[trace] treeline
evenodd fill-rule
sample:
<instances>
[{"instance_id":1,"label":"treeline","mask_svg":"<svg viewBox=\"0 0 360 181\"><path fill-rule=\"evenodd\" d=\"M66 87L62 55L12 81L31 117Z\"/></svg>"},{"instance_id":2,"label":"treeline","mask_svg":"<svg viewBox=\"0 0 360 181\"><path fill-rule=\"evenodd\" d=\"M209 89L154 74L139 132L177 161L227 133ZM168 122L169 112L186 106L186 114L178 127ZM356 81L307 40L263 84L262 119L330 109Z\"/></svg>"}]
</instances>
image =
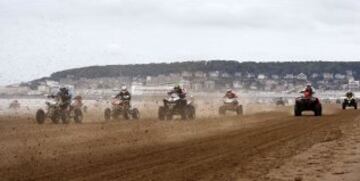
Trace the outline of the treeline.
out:
<instances>
[{"instance_id":1,"label":"treeline","mask_svg":"<svg viewBox=\"0 0 360 181\"><path fill-rule=\"evenodd\" d=\"M199 71L207 73L213 71L218 71L233 74L237 72L246 73L271 75L275 74L281 76L288 74L295 74L304 73L309 76L315 73L321 74L324 73L339 73L344 74L348 70L353 71L354 77L359 78L357 72L360 71L360 62L325 62L321 61L305 62L270 62L262 63L214 60L212 61L190 61L186 62L164 63L139 64L127 65L118 65L96 66L87 67L67 70L54 73L50 76L50 79L55 80L66 78L70 76L75 79L82 78L118 77L122 76L133 77L155 76L160 74L179 73L186 71L192 72Z\"/></svg>"}]
</instances>

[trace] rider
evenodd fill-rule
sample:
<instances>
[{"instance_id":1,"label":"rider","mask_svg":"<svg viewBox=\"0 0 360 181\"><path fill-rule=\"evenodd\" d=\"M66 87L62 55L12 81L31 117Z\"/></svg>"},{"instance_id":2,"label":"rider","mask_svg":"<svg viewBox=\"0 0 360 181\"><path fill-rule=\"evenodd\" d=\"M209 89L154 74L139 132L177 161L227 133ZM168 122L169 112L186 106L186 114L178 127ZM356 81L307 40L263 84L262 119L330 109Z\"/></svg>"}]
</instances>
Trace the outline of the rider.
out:
<instances>
[{"instance_id":1,"label":"rider","mask_svg":"<svg viewBox=\"0 0 360 181\"><path fill-rule=\"evenodd\" d=\"M185 89L181 88L181 87L180 85L176 85L172 90L167 93L170 95L174 93L178 95L180 97L178 98L185 99L186 97L186 93Z\"/></svg>"},{"instance_id":2,"label":"rider","mask_svg":"<svg viewBox=\"0 0 360 181\"><path fill-rule=\"evenodd\" d=\"M312 97L315 92L314 91L311 85L309 84L307 84L304 90L300 92L305 94L303 95L306 97Z\"/></svg>"},{"instance_id":3,"label":"rider","mask_svg":"<svg viewBox=\"0 0 360 181\"><path fill-rule=\"evenodd\" d=\"M239 100L235 99L239 97L234 93L232 89L228 89L226 92L226 95L225 93L224 98L231 99L232 99L232 103L235 105L239 104L238 103L238 101Z\"/></svg>"},{"instance_id":4,"label":"rider","mask_svg":"<svg viewBox=\"0 0 360 181\"><path fill-rule=\"evenodd\" d=\"M238 96L234 93L232 89L228 89L226 92L225 96L224 97L224 98L233 99L238 98Z\"/></svg>"},{"instance_id":5,"label":"rider","mask_svg":"<svg viewBox=\"0 0 360 181\"><path fill-rule=\"evenodd\" d=\"M353 92L349 91L346 93L346 97L350 98L354 97L354 96Z\"/></svg>"},{"instance_id":6,"label":"rider","mask_svg":"<svg viewBox=\"0 0 360 181\"><path fill-rule=\"evenodd\" d=\"M115 97L116 99L120 99L122 101L128 100L130 103L131 97L131 95L129 91L128 91L126 86L122 86L121 89L120 93L118 93Z\"/></svg>"},{"instance_id":7,"label":"rider","mask_svg":"<svg viewBox=\"0 0 360 181\"><path fill-rule=\"evenodd\" d=\"M49 98L55 98L57 102L60 102L60 105L59 105L62 109L66 109L70 106L71 102L72 96L69 91L66 87L62 87L58 90L60 91L55 95L50 95Z\"/></svg>"},{"instance_id":8,"label":"rider","mask_svg":"<svg viewBox=\"0 0 360 181\"><path fill-rule=\"evenodd\" d=\"M81 107L83 105L82 100L82 96L78 95L79 96L74 97L75 103L74 104L79 107Z\"/></svg>"}]
</instances>

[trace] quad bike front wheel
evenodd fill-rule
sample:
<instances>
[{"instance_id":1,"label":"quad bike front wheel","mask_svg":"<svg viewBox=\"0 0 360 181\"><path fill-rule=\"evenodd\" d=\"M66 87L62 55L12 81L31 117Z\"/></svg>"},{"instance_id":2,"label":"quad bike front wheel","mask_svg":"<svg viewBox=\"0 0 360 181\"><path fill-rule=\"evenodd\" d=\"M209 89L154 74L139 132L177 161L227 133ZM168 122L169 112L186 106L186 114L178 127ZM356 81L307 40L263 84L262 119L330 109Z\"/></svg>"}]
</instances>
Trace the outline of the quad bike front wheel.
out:
<instances>
[{"instance_id":1,"label":"quad bike front wheel","mask_svg":"<svg viewBox=\"0 0 360 181\"><path fill-rule=\"evenodd\" d=\"M45 111L41 109L39 109L36 113L36 120L38 124L43 124L45 122L46 116Z\"/></svg>"},{"instance_id":2,"label":"quad bike front wheel","mask_svg":"<svg viewBox=\"0 0 360 181\"><path fill-rule=\"evenodd\" d=\"M301 116L302 115L302 111L299 106L295 105L294 110L294 115L297 116Z\"/></svg>"},{"instance_id":3,"label":"quad bike front wheel","mask_svg":"<svg viewBox=\"0 0 360 181\"><path fill-rule=\"evenodd\" d=\"M136 108L135 107L132 111L132 118L135 120L139 120L140 118L140 113L138 109Z\"/></svg>"},{"instance_id":4,"label":"quad bike front wheel","mask_svg":"<svg viewBox=\"0 0 360 181\"><path fill-rule=\"evenodd\" d=\"M55 124L58 124L60 119L60 116L59 111L54 111L50 117L51 121Z\"/></svg>"},{"instance_id":5,"label":"quad bike front wheel","mask_svg":"<svg viewBox=\"0 0 360 181\"><path fill-rule=\"evenodd\" d=\"M315 111L314 109L315 116L322 116L322 109L321 105L318 105L315 107Z\"/></svg>"}]
</instances>

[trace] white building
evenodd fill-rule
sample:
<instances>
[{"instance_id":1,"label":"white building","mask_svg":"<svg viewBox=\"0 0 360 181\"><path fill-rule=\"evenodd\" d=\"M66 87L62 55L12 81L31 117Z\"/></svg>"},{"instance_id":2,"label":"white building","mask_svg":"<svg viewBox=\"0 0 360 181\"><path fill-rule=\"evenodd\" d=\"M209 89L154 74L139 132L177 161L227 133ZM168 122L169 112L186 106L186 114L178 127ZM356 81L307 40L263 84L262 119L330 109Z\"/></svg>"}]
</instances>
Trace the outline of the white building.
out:
<instances>
[{"instance_id":1,"label":"white building","mask_svg":"<svg viewBox=\"0 0 360 181\"><path fill-rule=\"evenodd\" d=\"M294 79L294 75L292 74L286 74L284 77L284 79Z\"/></svg>"},{"instance_id":2,"label":"white building","mask_svg":"<svg viewBox=\"0 0 360 181\"><path fill-rule=\"evenodd\" d=\"M267 79L267 76L263 74L259 74L257 77L257 79L262 80Z\"/></svg>"},{"instance_id":3,"label":"white building","mask_svg":"<svg viewBox=\"0 0 360 181\"><path fill-rule=\"evenodd\" d=\"M303 73L298 74L296 77L298 80L307 80L307 75Z\"/></svg>"},{"instance_id":4,"label":"white building","mask_svg":"<svg viewBox=\"0 0 360 181\"><path fill-rule=\"evenodd\" d=\"M207 90L214 90L216 85L215 81L209 80L205 81L204 82L204 88Z\"/></svg>"},{"instance_id":5,"label":"white building","mask_svg":"<svg viewBox=\"0 0 360 181\"><path fill-rule=\"evenodd\" d=\"M218 71L211 71L213 72L209 72L209 77L214 78L218 78L220 76L220 72Z\"/></svg>"}]
</instances>

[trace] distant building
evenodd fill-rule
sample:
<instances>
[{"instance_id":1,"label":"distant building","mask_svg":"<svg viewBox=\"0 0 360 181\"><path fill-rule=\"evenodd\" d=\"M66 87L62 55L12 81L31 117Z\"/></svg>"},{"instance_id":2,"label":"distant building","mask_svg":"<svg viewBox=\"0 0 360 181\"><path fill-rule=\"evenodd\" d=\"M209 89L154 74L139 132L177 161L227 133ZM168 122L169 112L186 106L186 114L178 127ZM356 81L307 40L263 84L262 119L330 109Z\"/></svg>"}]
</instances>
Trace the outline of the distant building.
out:
<instances>
[{"instance_id":1,"label":"distant building","mask_svg":"<svg viewBox=\"0 0 360 181\"><path fill-rule=\"evenodd\" d=\"M206 78L206 73L205 73L201 71L196 71L194 74L195 77L198 78Z\"/></svg>"},{"instance_id":2,"label":"distant building","mask_svg":"<svg viewBox=\"0 0 360 181\"><path fill-rule=\"evenodd\" d=\"M319 77L319 74L315 73L314 72L311 76L312 79L315 79Z\"/></svg>"},{"instance_id":3,"label":"distant building","mask_svg":"<svg viewBox=\"0 0 360 181\"><path fill-rule=\"evenodd\" d=\"M209 80L208 80L204 82L204 88L207 90L214 90L216 86L215 81Z\"/></svg>"},{"instance_id":4,"label":"distant building","mask_svg":"<svg viewBox=\"0 0 360 181\"><path fill-rule=\"evenodd\" d=\"M218 71L211 71L213 72L209 72L209 77L214 78L218 78L220 76L220 72Z\"/></svg>"},{"instance_id":5,"label":"distant building","mask_svg":"<svg viewBox=\"0 0 360 181\"><path fill-rule=\"evenodd\" d=\"M255 74L249 73L247 73L246 76L246 78L250 79L251 78L255 78Z\"/></svg>"},{"instance_id":6,"label":"distant building","mask_svg":"<svg viewBox=\"0 0 360 181\"><path fill-rule=\"evenodd\" d=\"M231 76L229 73L225 72L221 74L221 77L226 78L230 78Z\"/></svg>"},{"instance_id":7,"label":"distant building","mask_svg":"<svg viewBox=\"0 0 360 181\"><path fill-rule=\"evenodd\" d=\"M346 73L347 76L353 76L353 71L351 70L347 70Z\"/></svg>"},{"instance_id":8,"label":"distant building","mask_svg":"<svg viewBox=\"0 0 360 181\"><path fill-rule=\"evenodd\" d=\"M267 79L267 76L263 74L259 74L257 77L257 79L262 80Z\"/></svg>"},{"instance_id":9,"label":"distant building","mask_svg":"<svg viewBox=\"0 0 360 181\"><path fill-rule=\"evenodd\" d=\"M286 74L284 77L284 79L294 79L294 75L292 74Z\"/></svg>"},{"instance_id":10,"label":"distant building","mask_svg":"<svg viewBox=\"0 0 360 181\"><path fill-rule=\"evenodd\" d=\"M296 79L301 80L307 80L307 75L303 73L301 73L297 75L296 78Z\"/></svg>"},{"instance_id":11,"label":"distant building","mask_svg":"<svg viewBox=\"0 0 360 181\"><path fill-rule=\"evenodd\" d=\"M360 82L358 81L349 81L348 84L349 89L352 90L358 90L360 87Z\"/></svg>"},{"instance_id":12,"label":"distant building","mask_svg":"<svg viewBox=\"0 0 360 181\"><path fill-rule=\"evenodd\" d=\"M241 72L237 72L233 75L236 77L242 77L242 73Z\"/></svg>"},{"instance_id":13,"label":"distant building","mask_svg":"<svg viewBox=\"0 0 360 181\"><path fill-rule=\"evenodd\" d=\"M271 78L275 80L277 80L281 77L278 75L274 74L270 76L272 77Z\"/></svg>"},{"instance_id":14,"label":"distant building","mask_svg":"<svg viewBox=\"0 0 360 181\"><path fill-rule=\"evenodd\" d=\"M328 80L335 78L334 77L332 73L323 73L323 79Z\"/></svg>"},{"instance_id":15,"label":"distant building","mask_svg":"<svg viewBox=\"0 0 360 181\"><path fill-rule=\"evenodd\" d=\"M187 71L183 71L181 74L181 76L185 78L189 78L193 76L193 74L192 73Z\"/></svg>"},{"instance_id":16,"label":"distant building","mask_svg":"<svg viewBox=\"0 0 360 181\"><path fill-rule=\"evenodd\" d=\"M192 90L197 91L199 91L203 89L203 84L199 82L194 82L196 83L192 83L191 86Z\"/></svg>"},{"instance_id":17,"label":"distant building","mask_svg":"<svg viewBox=\"0 0 360 181\"><path fill-rule=\"evenodd\" d=\"M233 88L239 89L243 88L243 86L242 82L237 80L238 81L233 81Z\"/></svg>"},{"instance_id":18,"label":"distant building","mask_svg":"<svg viewBox=\"0 0 360 181\"><path fill-rule=\"evenodd\" d=\"M346 78L346 75L337 73L336 75L335 73L335 79L342 80Z\"/></svg>"},{"instance_id":19,"label":"distant building","mask_svg":"<svg viewBox=\"0 0 360 181\"><path fill-rule=\"evenodd\" d=\"M0 95L27 95L29 91L31 91L29 87L23 87L16 85L10 85L12 86L0 87Z\"/></svg>"}]
</instances>

